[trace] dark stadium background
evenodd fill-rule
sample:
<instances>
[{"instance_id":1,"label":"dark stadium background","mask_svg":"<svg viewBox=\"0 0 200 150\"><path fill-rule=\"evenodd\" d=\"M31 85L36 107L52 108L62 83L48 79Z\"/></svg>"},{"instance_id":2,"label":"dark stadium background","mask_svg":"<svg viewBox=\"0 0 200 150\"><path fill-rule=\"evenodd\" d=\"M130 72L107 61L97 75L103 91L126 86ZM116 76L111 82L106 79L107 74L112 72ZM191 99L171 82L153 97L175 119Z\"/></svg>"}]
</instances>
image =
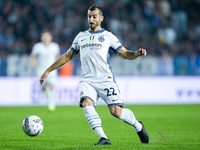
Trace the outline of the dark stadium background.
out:
<instances>
[{"instance_id":1,"label":"dark stadium background","mask_svg":"<svg viewBox=\"0 0 200 150\"><path fill-rule=\"evenodd\" d=\"M111 0L46 0L0 0L0 76L30 76L35 74L29 69L29 62L27 65L27 56L30 54L33 44L40 41L41 32L46 29L50 30L52 32L55 42L58 42L61 48L61 53L64 53L70 47L73 40L77 33L88 29L87 18L87 10L90 5L95 4L102 6L105 18L102 24L102 27L114 33L125 47L132 50L136 50L139 46L147 49L149 55L158 60L159 60L158 72L144 73L139 72L138 75L185 75L196 76L200 75L200 22L199 18L200 12L200 1L196 0ZM74 67L73 75L79 75L80 73L79 57L77 56L73 59ZM134 71L129 73L125 67L126 70L117 71L116 75L135 75ZM173 63L172 70L171 72L165 68L169 63ZM21 67L20 72L16 70L15 63L17 67ZM116 60L112 59L113 64L116 64ZM165 61L166 59L170 59L170 61ZM22 62L25 58L26 61Z\"/></svg>"}]
</instances>

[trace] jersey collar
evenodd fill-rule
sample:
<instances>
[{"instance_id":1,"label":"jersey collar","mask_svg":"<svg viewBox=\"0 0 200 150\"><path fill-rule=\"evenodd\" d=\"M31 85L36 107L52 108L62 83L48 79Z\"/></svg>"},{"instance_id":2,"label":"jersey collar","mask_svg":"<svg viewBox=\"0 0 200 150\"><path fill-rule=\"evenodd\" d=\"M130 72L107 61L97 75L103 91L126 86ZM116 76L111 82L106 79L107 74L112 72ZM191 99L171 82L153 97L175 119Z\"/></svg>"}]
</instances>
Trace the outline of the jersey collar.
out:
<instances>
[{"instance_id":1,"label":"jersey collar","mask_svg":"<svg viewBox=\"0 0 200 150\"><path fill-rule=\"evenodd\" d=\"M102 30L98 30L94 32L91 32L89 28L88 31L88 32L93 34L96 33L101 33L105 31L105 29L103 27Z\"/></svg>"}]
</instances>

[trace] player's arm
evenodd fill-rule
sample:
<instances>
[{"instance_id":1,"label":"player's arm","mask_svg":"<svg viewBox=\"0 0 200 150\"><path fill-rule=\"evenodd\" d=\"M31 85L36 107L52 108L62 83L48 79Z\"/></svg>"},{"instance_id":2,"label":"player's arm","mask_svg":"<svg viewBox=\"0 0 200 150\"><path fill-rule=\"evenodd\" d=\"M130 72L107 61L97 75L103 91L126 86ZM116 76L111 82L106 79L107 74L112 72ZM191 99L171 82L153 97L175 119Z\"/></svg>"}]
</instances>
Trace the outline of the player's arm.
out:
<instances>
[{"instance_id":1,"label":"player's arm","mask_svg":"<svg viewBox=\"0 0 200 150\"><path fill-rule=\"evenodd\" d=\"M118 49L117 55L121 56L122 58L132 60L140 56L146 56L147 53L145 49L141 48L140 48L136 51L132 51L128 50L124 47L122 47L119 51Z\"/></svg>"},{"instance_id":2,"label":"player's arm","mask_svg":"<svg viewBox=\"0 0 200 150\"><path fill-rule=\"evenodd\" d=\"M37 64L35 58L35 56L31 54L30 57L30 61L32 66L35 67Z\"/></svg>"},{"instance_id":3,"label":"player's arm","mask_svg":"<svg viewBox=\"0 0 200 150\"><path fill-rule=\"evenodd\" d=\"M40 82L42 85L45 79L49 74L50 72L60 67L71 60L75 55L76 53L70 49L67 51L67 52L62 55L48 68L46 70L41 76L40 78Z\"/></svg>"}]
</instances>

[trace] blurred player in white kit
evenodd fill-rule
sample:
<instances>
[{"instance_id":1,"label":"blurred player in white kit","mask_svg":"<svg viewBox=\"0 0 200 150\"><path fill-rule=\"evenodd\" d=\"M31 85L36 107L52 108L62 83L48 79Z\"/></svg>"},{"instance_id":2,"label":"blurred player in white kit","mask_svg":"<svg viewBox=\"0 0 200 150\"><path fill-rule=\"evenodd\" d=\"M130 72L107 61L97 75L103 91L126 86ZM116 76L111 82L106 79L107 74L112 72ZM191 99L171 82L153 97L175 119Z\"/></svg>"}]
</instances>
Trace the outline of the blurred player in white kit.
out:
<instances>
[{"instance_id":1,"label":"blurred player in white kit","mask_svg":"<svg viewBox=\"0 0 200 150\"><path fill-rule=\"evenodd\" d=\"M146 56L146 49L140 48L136 51L127 50L119 41L116 36L101 27L101 22L104 20L102 8L98 6L94 5L89 8L87 13L88 19L89 29L85 31L79 33L75 38L71 46L67 52L57 59L55 63L50 66L41 76L40 81L42 85L47 77L52 74L50 72L60 67L71 60L77 53L80 53L81 67L81 79L79 83L79 87L80 107L83 107L86 119L88 123L98 136L100 140L94 145L102 145L111 144L110 140L106 136L101 125L101 120L98 114L95 109L99 96L103 99L108 106L110 113L115 117L121 120L130 125L134 128L138 135L142 143L149 143L149 137L146 131L142 122L137 120L131 110L123 107L124 104L121 98L121 94L117 85L110 65L108 62L109 53L111 48L113 48L113 52L125 59L134 59L140 56Z\"/></svg>"},{"instance_id":2,"label":"blurred player in white kit","mask_svg":"<svg viewBox=\"0 0 200 150\"><path fill-rule=\"evenodd\" d=\"M58 44L54 42L52 42L52 36L50 32L48 31L44 31L41 36L41 42L39 42L34 45L30 56L30 60L32 65L35 69L37 77L40 77L45 69L47 69L50 65L54 63L59 56L60 54L60 48ZM57 70L54 70L47 78L42 86L42 88L46 97L48 100L48 107L49 111L54 111L56 106L56 94L54 89L54 85L56 81L58 75Z\"/></svg>"}]
</instances>

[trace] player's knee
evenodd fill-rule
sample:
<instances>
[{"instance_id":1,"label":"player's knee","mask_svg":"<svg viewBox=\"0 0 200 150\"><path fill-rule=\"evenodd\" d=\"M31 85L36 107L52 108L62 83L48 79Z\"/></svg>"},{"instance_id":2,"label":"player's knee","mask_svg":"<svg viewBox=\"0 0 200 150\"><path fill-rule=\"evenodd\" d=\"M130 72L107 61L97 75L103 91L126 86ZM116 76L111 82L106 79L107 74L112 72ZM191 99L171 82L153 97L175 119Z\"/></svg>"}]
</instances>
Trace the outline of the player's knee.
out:
<instances>
[{"instance_id":1,"label":"player's knee","mask_svg":"<svg viewBox=\"0 0 200 150\"><path fill-rule=\"evenodd\" d=\"M53 85L49 85L50 90L54 90L54 89Z\"/></svg>"},{"instance_id":2,"label":"player's knee","mask_svg":"<svg viewBox=\"0 0 200 150\"><path fill-rule=\"evenodd\" d=\"M110 109L110 112L114 117L119 118L120 117L122 112L122 108L118 106L114 106L108 109Z\"/></svg>"},{"instance_id":3,"label":"player's knee","mask_svg":"<svg viewBox=\"0 0 200 150\"><path fill-rule=\"evenodd\" d=\"M84 98L80 100L82 101L80 102L82 105L82 107L90 106L94 106L94 105L93 101L88 98Z\"/></svg>"},{"instance_id":4,"label":"player's knee","mask_svg":"<svg viewBox=\"0 0 200 150\"><path fill-rule=\"evenodd\" d=\"M111 112L111 113L114 117L119 118L121 115L121 113L117 111L113 111L115 112Z\"/></svg>"},{"instance_id":5,"label":"player's knee","mask_svg":"<svg viewBox=\"0 0 200 150\"><path fill-rule=\"evenodd\" d=\"M52 91L54 90L54 89L53 85L49 84L50 85L47 85L45 89Z\"/></svg>"}]
</instances>

